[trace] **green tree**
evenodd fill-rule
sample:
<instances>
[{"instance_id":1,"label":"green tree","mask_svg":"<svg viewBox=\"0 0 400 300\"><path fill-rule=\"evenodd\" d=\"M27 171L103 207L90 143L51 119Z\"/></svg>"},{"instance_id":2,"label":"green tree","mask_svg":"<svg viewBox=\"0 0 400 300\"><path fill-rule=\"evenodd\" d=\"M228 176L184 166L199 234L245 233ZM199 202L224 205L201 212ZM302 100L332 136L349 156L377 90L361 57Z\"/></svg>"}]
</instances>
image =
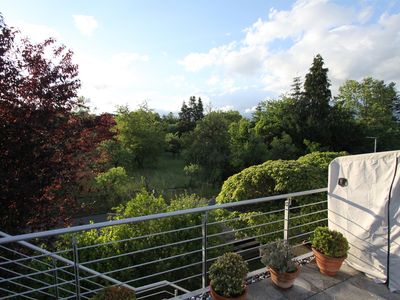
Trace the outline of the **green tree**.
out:
<instances>
[{"instance_id":1,"label":"green tree","mask_svg":"<svg viewBox=\"0 0 400 300\"><path fill-rule=\"evenodd\" d=\"M252 125L248 120L243 118L237 122L233 122L229 127L229 132L230 140L229 144L230 152L230 157L229 159L230 163L235 170L240 170L246 167L253 165L258 164L264 161L266 157L267 149L266 145L263 142L262 138L256 134L255 130Z\"/></svg>"},{"instance_id":2,"label":"green tree","mask_svg":"<svg viewBox=\"0 0 400 300\"><path fill-rule=\"evenodd\" d=\"M203 104L201 98L196 99L196 96L191 96L187 106L185 102L183 102L179 115L178 130L180 135L186 132L191 131L195 128L196 124L199 120L203 119L204 113Z\"/></svg>"},{"instance_id":3,"label":"green tree","mask_svg":"<svg viewBox=\"0 0 400 300\"><path fill-rule=\"evenodd\" d=\"M121 143L122 147L131 153L137 166L142 169L145 165L150 165L155 163L162 152L164 147L165 132L162 125L161 120L158 114L149 109L145 105L136 111L130 111L124 107L120 108L116 117L117 140Z\"/></svg>"},{"instance_id":4,"label":"green tree","mask_svg":"<svg viewBox=\"0 0 400 300\"><path fill-rule=\"evenodd\" d=\"M398 109L400 105L400 97L393 82L387 84L383 81L368 77L359 82L354 80L347 80L344 85L339 88L339 93L335 100L335 104L343 110L348 112L354 116L356 122L363 129L362 133L363 137L370 136L377 136L379 141L378 145L380 150L393 150L399 148L400 133ZM364 139L364 145L371 142ZM371 146L365 149L371 150Z\"/></svg>"},{"instance_id":5,"label":"green tree","mask_svg":"<svg viewBox=\"0 0 400 300\"><path fill-rule=\"evenodd\" d=\"M232 116L236 116L236 113L228 112L214 111L205 116L196 126L191 137L191 142L186 151L186 159L188 163L198 164L205 173L203 175L209 182L216 183L218 182L230 174L230 168L229 161L230 151L229 144L230 138L228 130Z\"/></svg>"},{"instance_id":6,"label":"green tree","mask_svg":"<svg viewBox=\"0 0 400 300\"><path fill-rule=\"evenodd\" d=\"M300 129L300 134L303 140L305 139L325 145L329 144L330 141L328 117L330 113L330 102L331 98L330 83L328 76L328 68L324 68L324 62L322 57L318 54L314 58L312 65L305 77L304 86L304 91L298 102L297 100L295 112L298 118L296 122Z\"/></svg>"}]
</instances>

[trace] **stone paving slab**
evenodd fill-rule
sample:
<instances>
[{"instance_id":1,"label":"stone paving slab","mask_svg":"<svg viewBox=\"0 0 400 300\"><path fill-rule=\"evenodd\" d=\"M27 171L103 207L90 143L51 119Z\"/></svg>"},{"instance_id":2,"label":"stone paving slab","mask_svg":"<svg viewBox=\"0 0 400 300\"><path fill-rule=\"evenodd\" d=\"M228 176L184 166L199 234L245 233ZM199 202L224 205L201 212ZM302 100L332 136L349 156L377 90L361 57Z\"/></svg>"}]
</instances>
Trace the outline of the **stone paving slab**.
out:
<instances>
[{"instance_id":1,"label":"stone paving slab","mask_svg":"<svg viewBox=\"0 0 400 300\"><path fill-rule=\"evenodd\" d=\"M292 288L285 290L278 288L271 282L270 278L262 280L249 286L248 296L248 300L283 299L310 299L317 300L334 299L353 300L360 299L364 300L375 299L381 299L400 300L400 294L391 293L384 284L377 284L362 274L344 263L341 269L335 277L326 276L320 273L315 263L311 263L302 267L300 275L296 280Z\"/></svg>"}]
</instances>

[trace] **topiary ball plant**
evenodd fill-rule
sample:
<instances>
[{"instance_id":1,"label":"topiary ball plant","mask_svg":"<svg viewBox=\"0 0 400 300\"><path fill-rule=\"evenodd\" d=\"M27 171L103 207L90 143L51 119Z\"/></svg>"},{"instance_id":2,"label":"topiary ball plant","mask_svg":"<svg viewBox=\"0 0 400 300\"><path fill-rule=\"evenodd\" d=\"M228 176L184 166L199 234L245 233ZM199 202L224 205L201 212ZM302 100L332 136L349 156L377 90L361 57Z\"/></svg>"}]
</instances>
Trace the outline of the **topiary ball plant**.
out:
<instances>
[{"instance_id":1,"label":"topiary ball plant","mask_svg":"<svg viewBox=\"0 0 400 300\"><path fill-rule=\"evenodd\" d=\"M211 288L218 294L223 297L232 298L238 297L245 293L246 288L245 281L247 274L249 271L247 262L245 262L241 256L235 253L225 253L216 260L212 265L209 270L209 275Z\"/></svg>"},{"instance_id":2,"label":"topiary ball plant","mask_svg":"<svg viewBox=\"0 0 400 300\"><path fill-rule=\"evenodd\" d=\"M125 287L119 286L109 286L100 291L100 292L90 299L93 300L136 300L136 297L134 291Z\"/></svg>"},{"instance_id":3,"label":"topiary ball plant","mask_svg":"<svg viewBox=\"0 0 400 300\"><path fill-rule=\"evenodd\" d=\"M290 272L294 272L297 270L297 266L293 259L295 256L290 245L282 240L277 240L279 241L269 243L261 248L261 255L262 253L261 262L266 266L272 268L277 271L281 273Z\"/></svg>"},{"instance_id":4,"label":"topiary ball plant","mask_svg":"<svg viewBox=\"0 0 400 300\"><path fill-rule=\"evenodd\" d=\"M349 249L348 241L343 235L343 234L335 230L331 230L327 227L317 227L314 231L314 233L311 239L312 246L317 250L323 254L330 257L339 258L346 257Z\"/></svg>"}]
</instances>

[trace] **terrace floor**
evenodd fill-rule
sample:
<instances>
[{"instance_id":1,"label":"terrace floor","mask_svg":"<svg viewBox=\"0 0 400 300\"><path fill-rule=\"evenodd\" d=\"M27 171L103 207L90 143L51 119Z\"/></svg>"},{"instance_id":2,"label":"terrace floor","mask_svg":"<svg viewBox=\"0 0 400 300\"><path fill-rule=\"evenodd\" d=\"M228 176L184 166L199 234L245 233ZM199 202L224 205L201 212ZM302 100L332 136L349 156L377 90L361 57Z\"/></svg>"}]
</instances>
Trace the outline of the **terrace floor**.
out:
<instances>
[{"instance_id":1,"label":"terrace floor","mask_svg":"<svg viewBox=\"0 0 400 300\"><path fill-rule=\"evenodd\" d=\"M303 266L300 274L293 287L287 290L283 290L274 286L269 278L265 279L253 284L249 285L248 300L283 299L338 299L355 300L360 299L364 300L371 299L400 299L400 294L390 292L385 284L378 284L373 281L360 272L355 270L344 263L336 277L331 277L321 274L316 266L315 261Z\"/></svg>"}]
</instances>

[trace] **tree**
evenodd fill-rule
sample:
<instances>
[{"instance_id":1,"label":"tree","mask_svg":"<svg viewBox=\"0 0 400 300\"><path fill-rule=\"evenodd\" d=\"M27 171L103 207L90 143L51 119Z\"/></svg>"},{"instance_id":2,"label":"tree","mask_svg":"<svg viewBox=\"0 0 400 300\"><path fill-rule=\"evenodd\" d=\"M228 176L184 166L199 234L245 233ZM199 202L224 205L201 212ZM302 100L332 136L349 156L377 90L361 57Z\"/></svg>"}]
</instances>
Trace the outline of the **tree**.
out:
<instances>
[{"instance_id":1,"label":"tree","mask_svg":"<svg viewBox=\"0 0 400 300\"><path fill-rule=\"evenodd\" d=\"M75 184L82 161L77 153L77 145L81 132L81 127L71 112L78 107L77 94L80 84L77 65L72 63L72 52L64 46L59 46L52 38L38 44L33 44L27 39L20 39L18 31L8 27L0 15L0 178L1 202L0 227L11 233L53 227L68 219L77 204L75 194L76 188Z\"/></svg>"},{"instance_id":2,"label":"tree","mask_svg":"<svg viewBox=\"0 0 400 300\"><path fill-rule=\"evenodd\" d=\"M155 163L162 152L164 148L165 131L161 125L161 120L158 114L149 109L145 106L144 106L135 111L130 111L124 107L120 108L116 117L116 121L117 139L123 148L130 153L139 168L142 168L146 165L150 165Z\"/></svg>"},{"instance_id":3,"label":"tree","mask_svg":"<svg viewBox=\"0 0 400 300\"><path fill-rule=\"evenodd\" d=\"M202 119L203 119L204 115L204 111L202 101L199 97L197 101L195 96L191 96L188 105L184 102L183 103L179 115L178 130L180 135L186 132L192 131L195 127L197 122Z\"/></svg>"},{"instance_id":4,"label":"tree","mask_svg":"<svg viewBox=\"0 0 400 300\"><path fill-rule=\"evenodd\" d=\"M331 99L330 82L328 78L328 68L324 68L324 62L322 57L318 54L314 58L312 65L305 77L304 90L300 99L296 103L297 108L295 112L298 118L296 123L299 125L301 138L325 145L330 143L328 118L330 111L330 101Z\"/></svg>"},{"instance_id":5,"label":"tree","mask_svg":"<svg viewBox=\"0 0 400 300\"><path fill-rule=\"evenodd\" d=\"M237 122L233 122L229 127L229 132L230 140L229 144L230 152L230 157L229 159L230 163L235 170L239 171L244 168L263 162L266 158L267 148L260 136L258 136L248 120L243 118Z\"/></svg>"},{"instance_id":6,"label":"tree","mask_svg":"<svg viewBox=\"0 0 400 300\"><path fill-rule=\"evenodd\" d=\"M208 181L215 183L219 181L230 172L229 169L229 136L228 132L229 122L225 117L225 112L211 112L200 121L195 128L191 137L191 143L186 150L186 154L185 154L187 163L198 164L206 174L204 174Z\"/></svg>"},{"instance_id":7,"label":"tree","mask_svg":"<svg viewBox=\"0 0 400 300\"><path fill-rule=\"evenodd\" d=\"M339 88L339 93L335 100L335 105L340 109L354 116L355 122L364 130L359 134L364 138L367 136L377 136L379 140L379 150L393 150L399 148L400 131L398 109L400 102L400 97L396 90L394 82L387 84L383 81L368 77L359 82L354 80L347 80L344 85ZM370 142L365 139L362 143L366 146L366 142ZM364 148L365 149L371 151L372 147Z\"/></svg>"}]
</instances>

